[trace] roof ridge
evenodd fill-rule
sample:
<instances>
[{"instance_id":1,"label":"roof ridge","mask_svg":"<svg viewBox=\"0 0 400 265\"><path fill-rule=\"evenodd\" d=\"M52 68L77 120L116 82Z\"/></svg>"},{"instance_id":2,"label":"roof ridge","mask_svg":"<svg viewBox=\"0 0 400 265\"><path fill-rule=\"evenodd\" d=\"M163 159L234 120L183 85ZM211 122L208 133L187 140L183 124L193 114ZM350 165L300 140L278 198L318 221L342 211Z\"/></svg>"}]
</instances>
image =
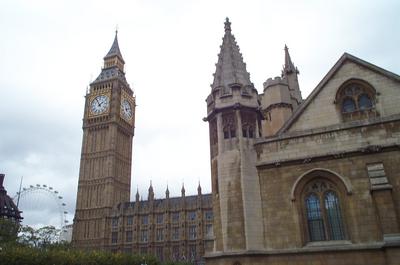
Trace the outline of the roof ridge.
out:
<instances>
[{"instance_id":1,"label":"roof ridge","mask_svg":"<svg viewBox=\"0 0 400 265\"><path fill-rule=\"evenodd\" d=\"M344 52L342 56L339 59L323 78L299 107L293 114L284 124L281 129L277 133L277 135L281 134L287 131L300 116L310 103L319 93L325 85L333 76L340 68L347 59L357 64L359 64L373 71L381 74L389 78L400 82L400 76L394 73L368 62L361 59L351 54Z\"/></svg>"}]
</instances>

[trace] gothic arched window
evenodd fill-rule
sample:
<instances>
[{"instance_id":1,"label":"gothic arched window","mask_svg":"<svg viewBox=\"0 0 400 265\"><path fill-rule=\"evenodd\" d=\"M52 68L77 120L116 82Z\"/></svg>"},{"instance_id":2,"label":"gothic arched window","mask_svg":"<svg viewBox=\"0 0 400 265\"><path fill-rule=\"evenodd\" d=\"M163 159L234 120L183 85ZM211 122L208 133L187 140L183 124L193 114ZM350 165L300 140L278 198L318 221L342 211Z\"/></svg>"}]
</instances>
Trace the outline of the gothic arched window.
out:
<instances>
[{"instance_id":1,"label":"gothic arched window","mask_svg":"<svg viewBox=\"0 0 400 265\"><path fill-rule=\"evenodd\" d=\"M342 112L345 113L354 112L356 110L356 106L354 100L351 98L346 98L343 100L342 107Z\"/></svg>"},{"instance_id":2,"label":"gothic arched window","mask_svg":"<svg viewBox=\"0 0 400 265\"><path fill-rule=\"evenodd\" d=\"M222 123L223 129L224 139L235 138L236 136L236 121L235 114L233 113L227 113L222 116Z\"/></svg>"},{"instance_id":3,"label":"gothic arched window","mask_svg":"<svg viewBox=\"0 0 400 265\"><path fill-rule=\"evenodd\" d=\"M364 81L360 80L351 80L344 83L339 89L337 93L335 102L339 105L344 120L350 120L361 119L370 117L374 117L376 115L375 106L375 98L376 92L374 88Z\"/></svg>"},{"instance_id":4,"label":"gothic arched window","mask_svg":"<svg viewBox=\"0 0 400 265\"><path fill-rule=\"evenodd\" d=\"M249 112L241 112L242 130L242 136L245 138L254 138L255 136L255 130L256 118L254 114Z\"/></svg>"},{"instance_id":5,"label":"gothic arched window","mask_svg":"<svg viewBox=\"0 0 400 265\"><path fill-rule=\"evenodd\" d=\"M367 94L363 93L365 94L361 94L358 98L358 106L360 110L364 110L371 109L373 106L372 102L370 98Z\"/></svg>"},{"instance_id":6,"label":"gothic arched window","mask_svg":"<svg viewBox=\"0 0 400 265\"><path fill-rule=\"evenodd\" d=\"M344 225L338 193L336 186L330 181L322 179L316 179L306 186L304 194L305 214L309 241L341 240L346 239Z\"/></svg>"}]
</instances>

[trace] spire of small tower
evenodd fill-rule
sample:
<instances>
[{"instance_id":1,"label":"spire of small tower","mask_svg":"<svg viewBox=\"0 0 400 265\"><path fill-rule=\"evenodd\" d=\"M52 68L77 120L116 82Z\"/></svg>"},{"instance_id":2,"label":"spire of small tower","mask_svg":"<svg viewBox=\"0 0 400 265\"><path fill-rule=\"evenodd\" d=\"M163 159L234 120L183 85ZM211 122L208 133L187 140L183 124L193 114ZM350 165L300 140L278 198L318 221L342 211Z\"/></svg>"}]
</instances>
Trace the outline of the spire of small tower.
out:
<instances>
[{"instance_id":1,"label":"spire of small tower","mask_svg":"<svg viewBox=\"0 0 400 265\"><path fill-rule=\"evenodd\" d=\"M115 33L115 37L112 45L108 53L107 54L104 58L105 59L110 58L116 56L117 56L124 62L119 46L118 41L118 30L116 30Z\"/></svg>"},{"instance_id":2,"label":"spire of small tower","mask_svg":"<svg viewBox=\"0 0 400 265\"><path fill-rule=\"evenodd\" d=\"M181 192L182 197L185 197L185 192L184 183L182 183L182 187Z\"/></svg>"},{"instance_id":3,"label":"spire of small tower","mask_svg":"<svg viewBox=\"0 0 400 265\"><path fill-rule=\"evenodd\" d=\"M150 185L148 191L148 200L153 200L154 198L154 193L152 185L152 181L150 179Z\"/></svg>"},{"instance_id":4,"label":"spire of small tower","mask_svg":"<svg viewBox=\"0 0 400 265\"><path fill-rule=\"evenodd\" d=\"M109 51L104 58L104 65L102 73L105 69L108 70L117 69L123 73L119 73L113 72L105 73L106 76L116 76L123 75L124 67L125 63L120 50L118 42L118 32L116 29L114 40L112 45Z\"/></svg>"},{"instance_id":5,"label":"spire of small tower","mask_svg":"<svg viewBox=\"0 0 400 265\"><path fill-rule=\"evenodd\" d=\"M198 189L197 187L198 195L201 195L202 193L202 189L200 183L200 182L199 180Z\"/></svg>"},{"instance_id":6,"label":"spire of small tower","mask_svg":"<svg viewBox=\"0 0 400 265\"><path fill-rule=\"evenodd\" d=\"M228 17L227 16L224 24L225 32L229 31L230 33L231 29L231 22L230 22Z\"/></svg>"},{"instance_id":7,"label":"spire of small tower","mask_svg":"<svg viewBox=\"0 0 400 265\"><path fill-rule=\"evenodd\" d=\"M294 73L299 74L299 72L297 68L294 65L291 59L288 49L287 45L285 43L285 49L284 47L285 55L285 63L282 72L282 76L286 76L284 75Z\"/></svg>"},{"instance_id":8,"label":"spire of small tower","mask_svg":"<svg viewBox=\"0 0 400 265\"><path fill-rule=\"evenodd\" d=\"M218 56L218 61L216 65L216 69L213 82L211 86L213 90L222 87L226 89L233 85L245 86L249 86L254 87L250 80L250 75L246 69L246 65L243 60L243 58L234 36L231 32L231 23L227 17L224 26L225 32L222 45L220 46L221 50Z\"/></svg>"},{"instance_id":9,"label":"spire of small tower","mask_svg":"<svg viewBox=\"0 0 400 265\"><path fill-rule=\"evenodd\" d=\"M138 188L137 187L136 199L137 203L139 201L140 197Z\"/></svg>"},{"instance_id":10,"label":"spire of small tower","mask_svg":"<svg viewBox=\"0 0 400 265\"><path fill-rule=\"evenodd\" d=\"M170 194L169 190L168 185L167 183L166 193L165 191L166 195L166 198L169 198L169 192Z\"/></svg>"}]
</instances>

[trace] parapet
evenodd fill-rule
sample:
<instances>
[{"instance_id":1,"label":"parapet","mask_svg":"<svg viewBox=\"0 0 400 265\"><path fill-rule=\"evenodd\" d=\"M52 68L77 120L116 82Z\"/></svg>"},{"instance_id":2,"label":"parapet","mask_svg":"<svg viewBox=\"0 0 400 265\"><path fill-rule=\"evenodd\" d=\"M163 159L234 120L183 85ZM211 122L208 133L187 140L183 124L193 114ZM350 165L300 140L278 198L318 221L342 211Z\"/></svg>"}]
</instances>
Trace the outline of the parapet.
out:
<instances>
[{"instance_id":1,"label":"parapet","mask_svg":"<svg viewBox=\"0 0 400 265\"><path fill-rule=\"evenodd\" d=\"M282 77L277 76L277 77L273 78L275 79L269 78L263 83L264 91L269 87L277 85L283 85L287 86L288 85L286 80L281 78Z\"/></svg>"}]
</instances>

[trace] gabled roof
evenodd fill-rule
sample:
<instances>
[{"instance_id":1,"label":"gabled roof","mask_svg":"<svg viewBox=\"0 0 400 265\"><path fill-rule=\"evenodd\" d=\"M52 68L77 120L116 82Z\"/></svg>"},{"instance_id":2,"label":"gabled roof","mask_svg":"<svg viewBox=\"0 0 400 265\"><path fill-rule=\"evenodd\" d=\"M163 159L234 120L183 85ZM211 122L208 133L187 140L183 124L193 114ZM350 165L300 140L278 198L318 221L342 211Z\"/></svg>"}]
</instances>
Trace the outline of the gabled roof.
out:
<instances>
[{"instance_id":1,"label":"gabled roof","mask_svg":"<svg viewBox=\"0 0 400 265\"><path fill-rule=\"evenodd\" d=\"M295 122L299 118L303 112L319 93L332 77L333 77L346 61L350 61L354 63L362 66L374 72L378 73L391 79L400 82L400 76L377 66L352 55L347 53L344 53L331 69L319 83L315 89L311 93L307 98L286 122L283 126L276 134L280 134L286 132Z\"/></svg>"}]
</instances>

